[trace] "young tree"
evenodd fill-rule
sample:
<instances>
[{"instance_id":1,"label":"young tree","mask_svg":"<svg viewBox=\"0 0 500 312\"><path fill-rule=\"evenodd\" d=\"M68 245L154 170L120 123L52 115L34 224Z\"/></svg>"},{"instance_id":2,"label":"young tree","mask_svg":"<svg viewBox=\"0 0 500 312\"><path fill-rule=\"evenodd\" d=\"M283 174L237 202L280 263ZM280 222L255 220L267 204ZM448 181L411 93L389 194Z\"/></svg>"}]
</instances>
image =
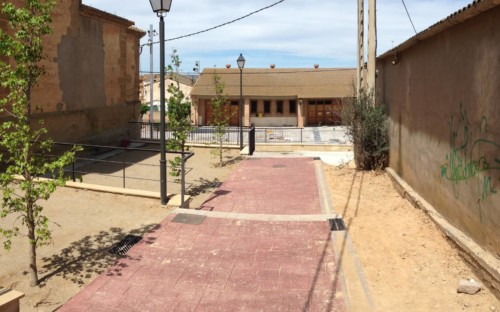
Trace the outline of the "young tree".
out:
<instances>
[{"instance_id":1,"label":"young tree","mask_svg":"<svg viewBox=\"0 0 500 312\"><path fill-rule=\"evenodd\" d=\"M36 259L38 247L50 242L51 236L48 217L42 215L43 207L39 204L39 200L47 200L57 187L65 183L63 167L73 161L76 148L54 159L43 157L51 150L53 143L47 136L47 131L43 125L43 121L35 122L32 116L33 107L32 92L44 70L40 63L43 58L42 37L51 33L51 12L55 1L26 0L23 7L17 7L11 2L2 2L1 13L8 18L8 29L0 29L0 86L7 94L0 99L0 112L2 119L0 126L0 147L3 151L0 158L7 168L0 174L0 184L2 188L2 202L0 210L1 219L9 215L17 216L16 221L7 227L0 227L0 232L4 237L4 248L11 249L11 238L23 233L28 239L30 244L29 255L29 269L32 287L39 284ZM53 179L38 179L42 177L53 177ZM18 227L19 220L24 230Z\"/></svg>"},{"instance_id":2,"label":"young tree","mask_svg":"<svg viewBox=\"0 0 500 312\"><path fill-rule=\"evenodd\" d=\"M219 158L219 164L221 167L224 165L223 160L223 155L225 150L223 147L224 138L226 133L226 130L229 124L230 116L229 109L227 101L227 97L224 93L225 85L221 80L221 76L215 73L213 78L215 89L215 97L211 99L211 104L213 108L213 118L212 125L215 129L214 136L215 142L216 140L217 148L213 152L214 155Z\"/></svg>"},{"instance_id":3,"label":"young tree","mask_svg":"<svg viewBox=\"0 0 500 312\"><path fill-rule=\"evenodd\" d=\"M177 82L168 86L168 91L171 95L168 101L168 109L167 113L168 119L168 128L172 133L167 143L167 150L172 151L186 151L187 149L186 143L187 137L192 129L192 125L190 120L191 108L191 104L180 88L179 75L179 69L181 62L176 50L174 48L171 58L171 65L167 66L170 73L170 78ZM181 157L177 156L172 160L168 160L171 166L170 175L175 176L179 176L179 168L181 161Z\"/></svg>"},{"instance_id":4,"label":"young tree","mask_svg":"<svg viewBox=\"0 0 500 312\"><path fill-rule=\"evenodd\" d=\"M383 169L387 166L389 146L389 141L387 116L383 105L376 105L374 91L367 91L362 88L357 93L355 87L353 87L354 95L344 103L342 110L342 123L346 126L347 134L353 143L354 149L354 158L357 168L364 170L376 170Z\"/></svg>"}]
</instances>

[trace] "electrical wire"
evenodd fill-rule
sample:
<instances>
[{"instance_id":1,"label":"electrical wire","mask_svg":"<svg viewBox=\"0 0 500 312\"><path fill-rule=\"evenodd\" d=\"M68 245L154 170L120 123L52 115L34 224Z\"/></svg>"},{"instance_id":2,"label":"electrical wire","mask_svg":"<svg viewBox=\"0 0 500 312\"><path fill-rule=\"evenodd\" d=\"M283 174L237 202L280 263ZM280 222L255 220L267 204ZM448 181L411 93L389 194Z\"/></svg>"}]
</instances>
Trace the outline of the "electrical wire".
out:
<instances>
[{"instance_id":1,"label":"electrical wire","mask_svg":"<svg viewBox=\"0 0 500 312\"><path fill-rule=\"evenodd\" d=\"M252 12L243 16L216 26L212 27L199 31L185 35L180 36L172 38L165 39L165 42L170 41L172 41L197 35L203 33L222 27L233 23L242 20L255 14L273 7L287 0L281 0L272 4ZM149 45L150 43L146 43L141 45L141 50L144 45ZM154 42L150 44L156 44L160 42L158 41Z\"/></svg>"},{"instance_id":2,"label":"electrical wire","mask_svg":"<svg viewBox=\"0 0 500 312\"><path fill-rule=\"evenodd\" d=\"M411 18L408 10L404 0L402 0L402 2L406 11L408 17L413 28L415 32L416 35L417 33L416 29Z\"/></svg>"}]
</instances>

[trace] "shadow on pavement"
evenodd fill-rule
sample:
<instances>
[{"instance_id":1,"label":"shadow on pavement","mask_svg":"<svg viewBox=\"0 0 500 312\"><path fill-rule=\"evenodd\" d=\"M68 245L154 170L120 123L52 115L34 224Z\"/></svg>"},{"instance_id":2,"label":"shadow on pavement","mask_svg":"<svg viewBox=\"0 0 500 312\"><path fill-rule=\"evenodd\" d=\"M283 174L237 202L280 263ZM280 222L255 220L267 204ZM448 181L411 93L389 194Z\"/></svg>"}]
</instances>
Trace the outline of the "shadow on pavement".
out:
<instances>
[{"instance_id":1,"label":"shadow on pavement","mask_svg":"<svg viewBox=\"0 0 500 312\"><path fill-rule=\"evenodd\" d=\"M106 231L102 231L93 236L86 236L79 240L71 243L68 247L62 249L60 253L47 257L42 258L43 264L40 271L43 275L40 280L42 288L48 280L54 276L61 276L65 279L69 280L78 285L84 285L93 276L98 275L106 270L112 265L114 261L120 258L126 258L138 261L142 259L133 259L129 256L119 256L108 252L111 248L128 234L141 236L158 228L158 224L149 224L133 230L125 232L120 228L113 227ZM109 274L116 275L120 275L120 272L114 271ZM149 237L149 241L145 242L147 245L153 243Z\"/></svg>"}]
</instances>

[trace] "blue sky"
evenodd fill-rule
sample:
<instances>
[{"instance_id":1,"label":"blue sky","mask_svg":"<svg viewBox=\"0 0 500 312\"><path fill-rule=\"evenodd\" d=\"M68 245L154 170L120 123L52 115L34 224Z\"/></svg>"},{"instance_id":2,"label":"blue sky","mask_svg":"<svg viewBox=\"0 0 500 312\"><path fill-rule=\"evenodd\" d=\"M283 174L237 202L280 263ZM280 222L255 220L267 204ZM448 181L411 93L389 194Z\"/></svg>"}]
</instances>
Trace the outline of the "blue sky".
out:
<instances>
[{"instance_id":1,"label":"blue sky","mask_svg":"<svg viewBox=\"0 0 500 312\"><path fill-rule=\"evenodd\" d=\"M285 0L275 6L244 19L212 31L186 38L166 42L166 51L169 55L173 48L177 49L182 62L181 71L192 71L196 61L201 62L201 68L212 67L224 67L227 63L236 66L236 60L241 52L246 57L246 68L264 68L275 63L277 68L311 68L315 63L323 67L356 67L357 44L357 0ZM279 0L258 0L241 2L232 0L173 0L171 11L165 19L165 35L167 39L203 30L230 21L277 2ZM377 0L378 55L403 42L415 34L404 7L402 0ZM84 4L134 21L137 27L147 31L151 23L158 32L158 17L152 12L149 0L83 0ZM469 4L473 0L404 0L417 31L421 31ZM141 55L141 71L150 71L150 50L146 46ZM156 43L153 53L154 71L159 69L159 47ZM148 36L141 38L141 44L147 43ZM368 0L365 0L365 12L368 12ZM369 24L366 18L365 26ZM168 54L165 61L169 61Z\"/></svg>"}]
</instances>

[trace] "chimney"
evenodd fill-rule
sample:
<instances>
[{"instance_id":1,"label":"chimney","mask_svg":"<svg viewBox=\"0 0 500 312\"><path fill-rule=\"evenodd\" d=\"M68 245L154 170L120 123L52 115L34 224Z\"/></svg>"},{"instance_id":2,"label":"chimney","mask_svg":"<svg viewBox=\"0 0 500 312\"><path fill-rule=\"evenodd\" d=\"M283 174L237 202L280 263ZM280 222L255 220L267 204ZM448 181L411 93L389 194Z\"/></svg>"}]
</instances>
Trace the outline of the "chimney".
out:
<instances>
[{"instance_id":1,"label":"chimney","mask_svg":"<svg viewBox=\"0 0 500 312\"><path fill-rule=\"evenodd\" d=\"M270 68L273 69L275 68L275 64L270 64Z\"/></svg>"},{"instance_id":2,"label":"chimney","mask_svg":"<svg viewBox=\"0 0 500 312\"><path fill-rule=\"evenodd\" d=\"M226 68L229 69L231 68L231 64L226 64Z\"/></svg>"},{"instance_id":3,"label":"chimney","mask_svg":"<svg viewBox=\"0 0 500 312\"><path fill-rule=\"evenodd\" d=\"M314 64L314 68L317 69L319 68L319 64Z\"/></svg>"}]
</instances>

